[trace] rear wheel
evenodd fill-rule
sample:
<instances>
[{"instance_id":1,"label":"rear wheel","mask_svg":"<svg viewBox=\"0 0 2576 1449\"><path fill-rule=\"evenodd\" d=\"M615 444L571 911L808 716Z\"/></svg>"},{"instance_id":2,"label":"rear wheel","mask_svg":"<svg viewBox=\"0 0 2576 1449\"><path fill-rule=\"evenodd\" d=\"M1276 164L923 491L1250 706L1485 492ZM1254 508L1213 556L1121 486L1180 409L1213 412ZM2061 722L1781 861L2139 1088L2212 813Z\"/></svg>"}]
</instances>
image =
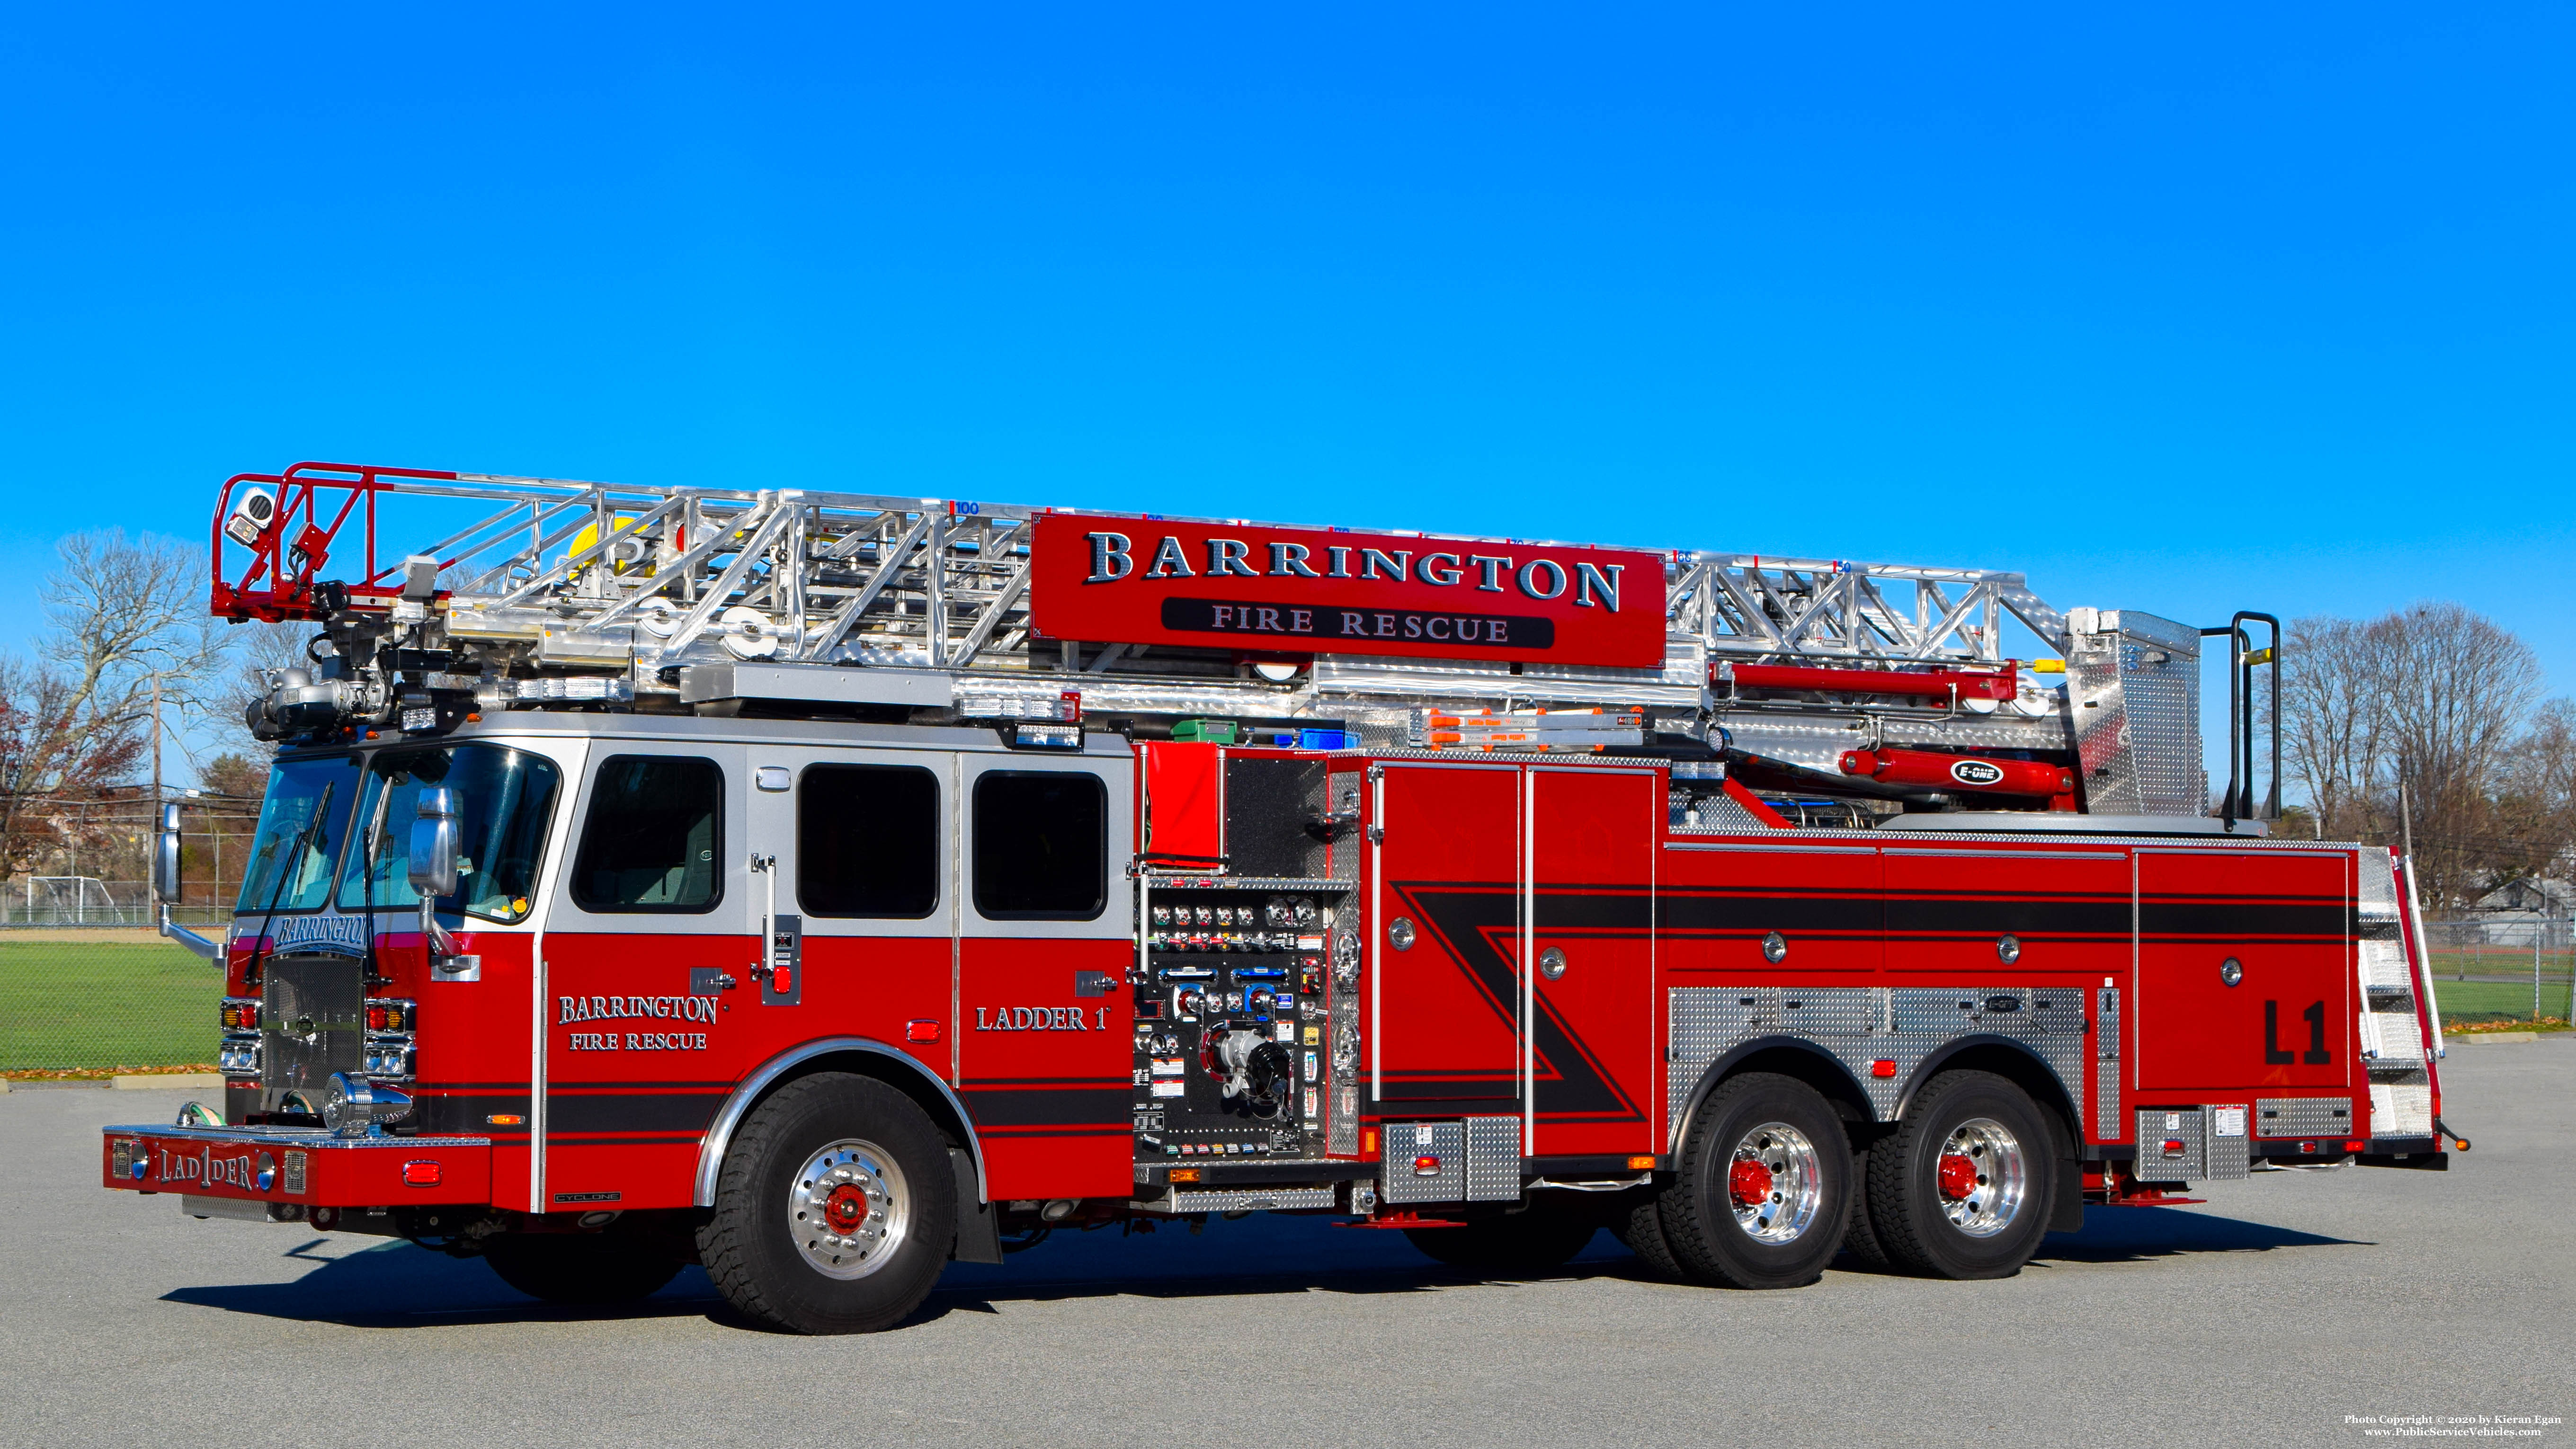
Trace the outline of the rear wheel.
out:
<instances>
[{"instance_id":1,"label":"rear wheel","mask_svg":"<svg viewBox=\"0 0 2576 1449\"><path fill-rule=\"evenodd\" d=\"M1599 1219L1548 1200L1555 1195L1543 1195L1521 1212L1471 1220L1461 1227L1405 1229L1407 1241L1431 1258L1448 1265L1480 1271L1510 1273L1540 1273L1559 1267L1583 1249L1599 1228Z\"/></svg>"},{"instance_id":2,"label":"rear wheel","mask_svg":"<svg viewBox=\"0 0 2576 1449\"><path fill-rule=\"evenodd\" d=\"M1664 1233L1656 1197L1650 1194L1636 1204L1615 1225L1619 1238L1650 1270L1667 1279L1680 1279L1688 1276L1672 1249Z\"/></svg>"},{"instance_id":3,"label":"rear wheel","mask_svg":"<svg viewBox=\"0 0 2576 1449\"><path fill-rule=\"evenodd\" d=\"M1695 1279L1748 1289L1786 1288L1815 1281L1840 1246L1849 1217L1852 1174L1847 1140L1840 1121L1822 1095L1798 1080L1772 1073L1748 1073L1721 1084L1696 1112L1672 1181L1656 1202L1663 1235L1681 1266Z\"/></svg>"},{"instance_id":4,"label":"rear wheel","mask_svg":"<svg viewBox=\"0 0 2576 1449\"><path fill-rule=\"evenodd\" d=\"M1896 1132L1871 1149L1869 1168L1869 1215L1879 1243L1896 1264L1918 1272L1955 1280L2014 1276L2037 1250L2052 1214L2053 1160L2047 1126L2025 1092L2005 1078L1978 1070L1943 1073L1925 1088Z\"/></svg>"},{"instance_id":5,"label":"rear wheel","mask_svg":"<svg viewBox=\"0 0 2576 1449\"><path fill-rule=\"evenodd\" d=\"M1870 1219L1867 1185L1872 1148L1862 1147L1853 1151L1853 1181L1855 1188L1851 1195L1851 1211L1843 1246L1865 1265L1873 1269L1886 1270L1895 1265L1880 1242Z\"/></svg>"},{"instance_id":6,"label":"rear wheel","mask_svg":"<svg viewBox=\"0 0 2576 1449\"><path fill-rule=\"evenodd\" d=\"M595 1233L509 1233L490 1238L483 1246L483 1259L513 1289L548 1302L585 1305L609 1305L642 1299L669 1283L683 1265L674 1255L613 1229Z\"/></svg>"},{"instance_id":7,"label":"rear wheel","mask_svg":"<svg viewBox=\"0 0 2576 1449\"><path fill-rule=\"evenodd\" d=\"M906 1095L874 1079L835 1073L802 1078L782 1088L752 1112L733 1141L718 1181L715 1212L699 1233L700 1252L711 1279L738 1311L771 1326L804 1333L870 1332L893 1326L919 1306L944 1270L956 1227L955 1189L944 1142L926 1115Z\"/></svg>"}]
</instances>

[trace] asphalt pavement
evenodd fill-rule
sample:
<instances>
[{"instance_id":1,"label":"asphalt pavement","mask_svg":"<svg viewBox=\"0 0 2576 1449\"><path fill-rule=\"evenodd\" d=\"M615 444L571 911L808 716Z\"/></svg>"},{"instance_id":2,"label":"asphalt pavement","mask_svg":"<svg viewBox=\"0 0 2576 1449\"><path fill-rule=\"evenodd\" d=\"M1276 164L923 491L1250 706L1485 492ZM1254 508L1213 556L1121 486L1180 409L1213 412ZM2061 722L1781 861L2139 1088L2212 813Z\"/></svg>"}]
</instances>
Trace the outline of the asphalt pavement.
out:
<instances>
[{"instance_id":1,"label":"asphalt pavement","mask_svg":"<svg viewBox=\"0 0 2576 1449\"><path fill-rule=\"evenodd\" d=\"M2576 1414L2576 1045L2561 1037L2451 1052L2445 1116L2476 1144L2449 1174L2372 1170L2268 1174L2207 1188L2205 1207L2093 1210L2016 1279L1963 1285L1838 1268L1806 1290L1754 1295L1658 1283L1605 1233L1569 1268L1539 1281L1486 1282L1424 1261L1399 1235L1262 1216L1146 1235L1066 1233L998 1268L955 1266L916 1322L873 1338L801 1339L740 1327L696 1269L631 1311L565 1311L518 1296L480 1264L303 1226L186 1219L173 1198L110 1193L95 1185L99 1125L170 1118L176 1093L49 1090L0 1095L0 1291L0 1444L630 1445L1365 1444L2246 1444L2367 1442L2391 1418L2428 1418L2416 1428L2538 1429L2537 1442L2572 1442L2567 1426L2504 1423Z\"/></svg>"}]
</instances>

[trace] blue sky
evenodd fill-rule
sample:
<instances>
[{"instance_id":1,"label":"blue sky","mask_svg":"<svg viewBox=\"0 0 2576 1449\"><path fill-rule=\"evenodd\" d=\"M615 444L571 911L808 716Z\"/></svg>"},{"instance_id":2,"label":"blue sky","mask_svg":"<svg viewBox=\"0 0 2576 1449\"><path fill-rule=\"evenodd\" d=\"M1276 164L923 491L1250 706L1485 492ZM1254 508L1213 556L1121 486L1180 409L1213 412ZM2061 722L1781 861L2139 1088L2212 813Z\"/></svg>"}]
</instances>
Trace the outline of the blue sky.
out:
<instances>
[{"instance_id":1,"label":"blue sky","mask_svg":"<svg viewBox=\"0 0 2576 1449\"><path fill-rule=\"evenodd\" d=\"M2022 569L2045 598L2219 622L2234 607L2359 614L2446 596L2493 614L2539 649L2553 694L2576 691L2573 349L2576 11L2513 5L2137 11L1577 7L766 10L266 8L254 13L17 6L0 24L0 434L8 473L0 590L29 605L56 535L103 524L198 535L222 477L313 457L656 482L762 483Z\"/></svg>"}]
</instances>

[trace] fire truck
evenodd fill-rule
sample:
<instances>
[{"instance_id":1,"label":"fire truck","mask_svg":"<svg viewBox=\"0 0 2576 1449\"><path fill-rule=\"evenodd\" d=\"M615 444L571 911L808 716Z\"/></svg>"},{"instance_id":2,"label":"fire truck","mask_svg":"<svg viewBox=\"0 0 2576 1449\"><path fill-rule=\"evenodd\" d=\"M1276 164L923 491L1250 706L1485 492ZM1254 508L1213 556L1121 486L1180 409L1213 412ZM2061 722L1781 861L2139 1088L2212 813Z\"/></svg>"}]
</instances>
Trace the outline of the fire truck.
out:
<instances>
[{"instance_id":1,"label":"fire truck","mask_svg":"<svg viewBox=\"0 0 2576 1449\"><path fill-rule=\"evenodd\" d=\"M649 487L306 463L224 484L211 526L215 616L313 626L309 666L274 671L245 717L278 750L232 926L219 942L163 927L221 967L221 1100L102 1136L105 1186L175 1196L184 1212L408 1239L490 1267L539 1299L602 1303L651 1293L694 1262L749 1320L802 1332L877 1331L905 1320L954 1261L993 1263L1059 1229L1152 1227L1267 1210L1403 1231L1431 1259L1483 1272L1561 1265L1605 1226L1663 1275L1750 1290L1809 1284L1835 1256L1952 1280L2009 1276L2091 1205L2178 1202L2192 1184L2287 1168L2445 1168L2437 1019L2410 865L2379 847L2278 838L2278 732L2258 741L2257 692L2279 690L2279 627L2253 612L2206 629L2123 608L2052 609L2012 573L1188 519L782 488ZM2204 661L2226 675L2228 780L2214 808L2201 740ZM165 831L156 870L168 899L179 855Z\"/></svg>"}]
</instances>

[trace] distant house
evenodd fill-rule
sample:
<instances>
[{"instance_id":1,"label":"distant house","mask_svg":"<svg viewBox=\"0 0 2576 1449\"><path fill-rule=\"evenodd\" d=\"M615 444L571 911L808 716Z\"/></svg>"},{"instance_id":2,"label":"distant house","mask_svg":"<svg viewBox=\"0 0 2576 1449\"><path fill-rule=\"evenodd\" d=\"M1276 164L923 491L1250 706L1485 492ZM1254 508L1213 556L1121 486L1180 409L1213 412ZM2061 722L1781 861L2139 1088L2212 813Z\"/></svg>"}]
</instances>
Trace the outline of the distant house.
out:
<instances>
[{"instance_id":1,"label":"distant house","mask_svg":"<svg viewBox=\"0 0 2576 1449\"><path fill-rule=\"evenodd\" d=\"M2527 947L2537 943L2547 947L2564 947L2570 940L2571 921L2576 921L2576 886L2560 878L2526 877L2509 883L2480 898L2474 906L2484 944Z\"/></svg>"}]
</instances>

